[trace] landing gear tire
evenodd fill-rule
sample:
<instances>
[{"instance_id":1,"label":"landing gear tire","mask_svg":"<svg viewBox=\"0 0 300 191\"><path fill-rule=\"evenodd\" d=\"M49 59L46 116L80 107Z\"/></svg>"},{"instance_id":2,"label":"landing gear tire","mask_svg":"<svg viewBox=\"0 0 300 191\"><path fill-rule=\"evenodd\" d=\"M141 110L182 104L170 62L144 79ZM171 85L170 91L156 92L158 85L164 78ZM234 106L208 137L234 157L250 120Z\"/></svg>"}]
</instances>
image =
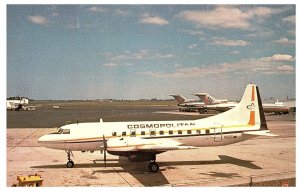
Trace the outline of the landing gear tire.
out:
<instances>
[{"instance_id":1,"label":"landing gear tire","mask_svg":"<svg viewBox=\"0 0 300 191\"><path fill-rule=\"evenodd\" d=\"M158 172L159 168L159 165L155 162L151 162L148 164L148 168L150 172L154 173Z\"/></svg>"},{"instance_id":2,"label":"landing gear tire","mask_svg":"<svg viewBox=\"0 0 300 191\"><path fill-rule=\"evenodd\" d=\"M68 164L66 164L68 168L72 168L74 166L74 162L71 160L66 163Z\"/></svg>"}]
</instances>

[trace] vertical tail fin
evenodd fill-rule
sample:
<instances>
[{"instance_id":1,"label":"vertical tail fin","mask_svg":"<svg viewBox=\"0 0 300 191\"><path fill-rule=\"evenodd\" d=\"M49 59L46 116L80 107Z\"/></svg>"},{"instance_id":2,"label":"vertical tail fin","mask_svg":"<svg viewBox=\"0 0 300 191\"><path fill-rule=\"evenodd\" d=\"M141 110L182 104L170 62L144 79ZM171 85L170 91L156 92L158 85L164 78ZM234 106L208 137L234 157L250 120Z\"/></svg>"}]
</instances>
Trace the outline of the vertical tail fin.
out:
<instances>
[{"instance_id":1,"label":"vertical tail fin","mask_svg":"<svg viewBox=\"0 0 300 191\"><path fill-rule=\"evenodd\" d=\"M243 96L241 100L237 106L232 109L218 115L212 117L206 118L208 121L212 121L215 123L219 123L225 126L241 126L242 129L248 128L252 130L268 130L264 114L260 95L259 90L257 85L252 84L248 84L246 88Z\"/></svg>"},{"instance_id":2,"label":"vertical tail fin","mask_svg":"<svg viewBox=\"0 0 300 191\"><path fill-rule=\"evenodd\" d=\"M177 95L173 95L173 94L169 96L173 96L178 103L180 104L184 103L187 99L181 95L179 94Z\"/></svg>"},{"instance_id":3,"label":"vertical tail fin","mask_svg":"<svg viewBox=\"0 0 300 191\"><path fill-rule=\"evenodd\" d=\"M214 103L216 99L208 94L209 93L196 93L198 94L193 94L199 97L201 101L207 105L210 105Z\"/></svg>"},{"instance_id":4,"label":"vertical tail fin","mask_svg":"<svg viewBox=\"0 0 300 191\"><path fill-rule=\"evenodd\" d=\"M248 84L241 100L237 107L230 110L228 112L230 115L235 116L240 115L242 121L243 120L247 120L245 121L248 125L252 126L256 126L255 125L259 126L260 131L261 130L268 130L267 126L264 113L263 110L261 99L258 86L254 84Z\"/></svg>"}]
</instances>

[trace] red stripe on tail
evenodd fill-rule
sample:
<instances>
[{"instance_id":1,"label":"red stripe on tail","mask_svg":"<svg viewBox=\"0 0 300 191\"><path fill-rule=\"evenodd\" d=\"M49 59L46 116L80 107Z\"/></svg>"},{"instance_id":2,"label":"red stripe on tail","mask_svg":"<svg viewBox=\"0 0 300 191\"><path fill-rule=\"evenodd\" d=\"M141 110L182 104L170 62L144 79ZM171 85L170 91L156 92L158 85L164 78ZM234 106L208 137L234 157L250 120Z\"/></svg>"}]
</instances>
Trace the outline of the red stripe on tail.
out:
<instances>
[{"instance_id":1,"label":"red stripe on tail","mask_svg":"<svg viewBox=\"0 0 300 191\"><path fill-rule=\"evenodd\" d=\"M250 118L248 124L251 125L255 125L255 111L251 111L250 114Z\"/></svg>"},{"instance_id":2,"label":"red stripe on tail","mask_svg":"<svg viewBox=\"0 0 300 191\"><path fill-rule=\"evenodd\" d=\"M251 125L255 125L255 111L251 111L250 114L250 118L248 124ZM255 100L255 89L253 85L252 88L252 94L251 101L254 102Z\"/></svg>"},{"instance_id":3,"label":"red stripe on tail","mask_svg":"<svg viewBox=\"0 0 300 191\"><path fill-rule=\"evenodd\" d=\"M253 85L252 87L252 96L251 101L255 101L255 90Z\"/></svg>"}]
</instances>

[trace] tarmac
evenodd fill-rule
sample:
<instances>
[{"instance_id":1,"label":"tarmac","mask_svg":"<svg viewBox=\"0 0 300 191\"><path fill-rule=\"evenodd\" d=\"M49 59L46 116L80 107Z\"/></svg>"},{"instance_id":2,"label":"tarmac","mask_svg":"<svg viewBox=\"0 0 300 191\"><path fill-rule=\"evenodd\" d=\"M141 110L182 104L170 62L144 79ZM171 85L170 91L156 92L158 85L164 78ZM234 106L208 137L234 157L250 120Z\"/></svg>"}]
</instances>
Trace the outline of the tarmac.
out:
<instances>
[{"instance_id":1,"label":"tarmac","mask_svg":"<svg viewBox=\"0 0 300 191\"><path fill-rule=\"evenodd\" d=\"M15 183L17 175L23 175L40 174L43 179L43 186L106 186L120 187L161 186L227 186L248 185L251 181L255 184L260 182L284 180L289 181L296 178L296 135L295 115L284 115L280 116L270 115L266 116L268 127L270 131L278 137L258 137L254 139L226 146L212 147L203 147L198 149L186 151L169 151L156 156L161 170L157 173L149 173L147 167L147 162L133 163L124 158L107 154L108 161L105 167L103 156L100 152L88 153L74 152L74 168L66 168L67 157L65 151L55 150L40 147L36 140L41 136L54 131L56 129L42 127L43 120L48 121L52 120L53 124L61 123L61 117L56 118L52 116L60 116L67 112L74 118L82 112L77 110L69 111L45 109L37 109L36 111L20 112L8 112L7 135L7 187ZM150 109L138 108L143 111L133 112L137 109L119 110L101 112L109 119L119 118L122 122L137 117L140 121L154 118L159 120L185 119L185 115L176 115L174 108L164 107L151 107ZM35 118L35 115L44 115L46 118L34 119L33 128L28 128L31 119ZM193 115L188 117L199 118L208 116ZM60 114L52 114L47 119L46 114L58 112ZM17 122L10 120L17 114ZM83 116L81 122L90 119ZM295 186L295 182L290 182L289 186Z\"/></svg>"}]
</instances>

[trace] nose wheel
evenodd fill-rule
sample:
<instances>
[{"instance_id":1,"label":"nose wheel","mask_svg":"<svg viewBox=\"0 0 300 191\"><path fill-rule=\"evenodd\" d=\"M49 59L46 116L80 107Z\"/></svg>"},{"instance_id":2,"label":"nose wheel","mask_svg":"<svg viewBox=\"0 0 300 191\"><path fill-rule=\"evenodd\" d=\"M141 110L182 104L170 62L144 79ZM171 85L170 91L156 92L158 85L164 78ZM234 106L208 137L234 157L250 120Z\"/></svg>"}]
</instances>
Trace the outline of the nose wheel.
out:
<instances>
[{"instance_id":1,"label":"nose wheel","mask_svg":"<svg viewBox=\"0 0 300 191\"><path fill-rule=\"evenodd\" d=\"M72 168L74 166L74 162L72 161L70 157L71 157L71 153L74 158L73 152L72 154L72 151L68 151L70 150L66 151L67 155L68 161L66 165L68 168Z\"/></svg>"},{"instance_id":2,"label":"nose wheel","mask_svg":"<svg viewBox=\"0 0 300 191\"><path fill-rule=\"evenodd\" d=\"M71 160L70 159L67 163L67 167L70 168L72 168L74 166L74 162Z\"/></svg>"}]
</instances>

